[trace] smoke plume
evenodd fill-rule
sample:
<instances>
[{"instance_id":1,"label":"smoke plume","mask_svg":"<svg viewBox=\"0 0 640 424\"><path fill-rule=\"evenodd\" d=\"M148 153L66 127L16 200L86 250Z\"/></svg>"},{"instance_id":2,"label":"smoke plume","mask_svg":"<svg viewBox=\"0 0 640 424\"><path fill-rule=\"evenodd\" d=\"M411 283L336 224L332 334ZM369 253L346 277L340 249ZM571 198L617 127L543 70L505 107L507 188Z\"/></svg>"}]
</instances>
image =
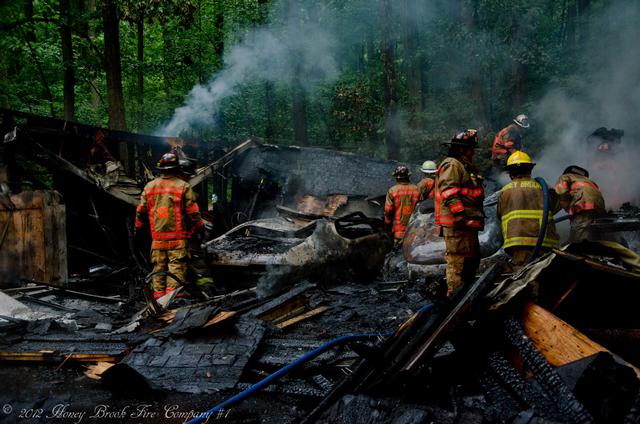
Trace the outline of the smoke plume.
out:
<instances>
[{"instance_id":1,"label":"smoke plume","mask_svg":"<svg viewBox=\"0 0 640 424\"><path fill-rule=\"evenodd\" d=\"M329 82L335 79L339 74L334 52L336 41L330 32L316 24L306 22L303 29L297 17L287 19L283 24L259 28L249 33L243 41L233 47L226 53L223 70L217 74L206 84L194 86L187 96L184 105L176 109L170 121L156 132L160 135L177 136L187 129L213 126L222 101L227 98L236 94L242 84L255 81L269 81L275 83L292 84L295 77L295 84L306 90L310 90L322 82Z\"/></svg>"},{"instance_id":2,"label":"smoke plume","mask_svg":"<svg viewBox=\"0 0 640 424\"><path fill-rule=\"evenodd\" d=\"M534 122L544 128L544 136L548 146L536 160L538 165L535 171L553 184L567 166L574 164L587 168L593 180L598 183L603 192L608 209L618 207L624 202L638 203L640 196L640 184L638 178L638 167L640 163L640 145L638 141L640 105L640 49L636 41L640 38L638 22L640 18L640 2L619 0L613 2L607 9L594 15L584 30L590 37L576 64L576 76L573 81L560 87L550 89L537 105L534 111ZM596 144L587 141L587 137L598 127L623 129L625 134L620 145L614 145L611 153L599 152Z\"/></svg>"}]
</instances>

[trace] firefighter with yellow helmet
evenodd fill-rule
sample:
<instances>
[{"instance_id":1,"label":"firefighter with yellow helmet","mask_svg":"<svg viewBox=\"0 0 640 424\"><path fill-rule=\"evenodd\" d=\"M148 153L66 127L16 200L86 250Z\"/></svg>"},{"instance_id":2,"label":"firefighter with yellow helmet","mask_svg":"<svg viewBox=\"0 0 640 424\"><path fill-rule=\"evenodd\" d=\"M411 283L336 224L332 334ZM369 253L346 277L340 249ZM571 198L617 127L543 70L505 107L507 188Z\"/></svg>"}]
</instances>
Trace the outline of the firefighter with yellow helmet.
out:
<instances>
[{"instance_id":1,"label":"firefighter with yellow helmet","mask_svg":"<svg viewBox=\"0 0 640 424\"><path fill-rule=\"evenodd\" d=\"M504 186L500 192L497 208L497 216L501 221L505 252L511 256L514 266L518 269L525 265L537 243L544 210L543 187L530 176L535 164L527 153L518 150L508 157L506 169L512 181ZM553 190L549 190L550 201L549 214L546 230L541 247L542 251L559 246L559 238L553 220L553 215L560 209L557 197Z\"/></svg>"}]
</instances>

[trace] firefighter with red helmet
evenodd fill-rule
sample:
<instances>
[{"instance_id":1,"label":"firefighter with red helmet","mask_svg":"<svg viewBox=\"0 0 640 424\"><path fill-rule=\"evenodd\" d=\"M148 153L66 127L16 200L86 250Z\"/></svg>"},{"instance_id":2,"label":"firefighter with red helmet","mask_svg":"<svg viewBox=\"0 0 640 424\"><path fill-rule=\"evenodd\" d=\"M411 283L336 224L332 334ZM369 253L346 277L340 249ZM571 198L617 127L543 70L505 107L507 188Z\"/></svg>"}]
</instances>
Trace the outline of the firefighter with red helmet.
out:
<instances>
[{"instance_id":1,"label":"firefighter with red helmet","mask_svg":"<svg viewBox=\"0 0 640 424\"><path fill-rule=\"evenodd\" d=\"M392 174L396 179L396 184L389 189L386 196L385 207L385 225L393 233L394 241L396 246L400 245L404 237L409 220L419 199L420 193L418 187L409 181L411 173L408 167L404 165L399 165Z\"/></svg>"},{"instance_id":2,"label":"firefighter with red helmet","mask_svg":"<svg viewBox=\"0 0 640 424\"><path fill-rule=\"evenodd\" d=\"M524 130L530 127L530 124L527 115L521 114L514 118L512 123L498 132L494 139L492 150L492 160L495 166L501 169L504 165L505 160L514 152L522 149L522 141Z\"/></svg>"},{"instance_id":3,"label":"firefighter with red helmet","mask_svg":"<svg viewBox=\"0 0 640 424\"><path fill-rule=\"evenodd\" d=\"M437 170L435 184L435 204L436 224L440 236L444 237L445 241L446 277L449 296L464 285L472 282L475 278L475 274L479 266L480 256L478 234L484 227L484 215L483 208L484 194L483 177L479 175L477 168L473 163L474 149L478 147L476 130L470 129L455 135L450 142L444 144L449 146L447 157L439 166Z\"/></svg>"},{"instance_id":4,"label":"firefighter with red helmet","mask_svg":"<svg viewBox=\"0 0 640 424\"><path fill-rule=\"evenodd\" d=\"M591 240L603 238L591 230L590 226L595 219L606 214L605 203L603 196L597 184L589 178L589 172L585 169L576 165L572 165L565 169L565 170L556 183L555 190L559 197L561 206L567 211L570 217L570 231L569 242L574 243L584 240Z\"/></svg>"},{"instance_id":5,"label":"firefighter with red helmet","mask_svg":"<svg viewBox=\"0 0 640 424\"><path fill-rule=\"evenodd\" d=\"M185 281L189 256L188 251L188 241L191 236L202 229L204 223L201 217L195 194L189 183L182 178L179 160L175 153L165 153L157 164L162 176L153 180L146 185L141 195L140 203L137 207L135 224L137 235L142 230L148 220L151 232L151 260L153 264L153 276L152 281L154 298L158 299L164 295L176 290L179 286L179 282L166 275L167 271L177 277L181 283Z\"/></svg>"}]
</instances>

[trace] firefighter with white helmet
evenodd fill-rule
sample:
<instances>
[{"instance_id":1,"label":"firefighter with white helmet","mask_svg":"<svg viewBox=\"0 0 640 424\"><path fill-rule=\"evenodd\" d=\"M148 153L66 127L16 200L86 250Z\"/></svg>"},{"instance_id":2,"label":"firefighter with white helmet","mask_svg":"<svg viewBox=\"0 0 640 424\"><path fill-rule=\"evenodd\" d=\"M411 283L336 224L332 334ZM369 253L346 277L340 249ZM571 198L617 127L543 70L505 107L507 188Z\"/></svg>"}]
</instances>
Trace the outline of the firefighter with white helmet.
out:
<instances>
[{"instance_id":1,"label":"firefighter with white helmet","mask_svg":"<svg viewBox=\"0 0 640 424\"><path fill-rule=\"evenodd\" d=\"M501 168L504 166L504 161L513 153L522 149L522 141L525 129L530 127L528 116L524 114L520 114L514 118L512 123L498 132L494 139L492 150L492 159L496 167Z\"/></svg>"},{"instance_id":2,"label":"firefighter with white helmet","mask_svg":"<svg viewBox=\"0 0 640 424\"><path fill-rule=\"evenodd\" d=\"M435 162L430 160L428 160L423 163L421 167L421 171L424 175L423 179L417 184L417 186L420 192L420 200L430 199L434 198L435 175L437 171L437 166Z\"/></svg>"}]
</instances>

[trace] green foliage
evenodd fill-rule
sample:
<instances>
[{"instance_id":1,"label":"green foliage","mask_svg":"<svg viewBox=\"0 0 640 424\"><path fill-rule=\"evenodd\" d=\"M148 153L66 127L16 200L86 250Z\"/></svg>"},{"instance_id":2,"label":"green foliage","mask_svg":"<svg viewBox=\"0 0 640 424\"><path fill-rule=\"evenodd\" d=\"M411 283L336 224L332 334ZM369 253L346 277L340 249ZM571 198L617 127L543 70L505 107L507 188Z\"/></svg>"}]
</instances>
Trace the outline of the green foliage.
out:
<instances>
[{"instance_id":1,"label":"green foliage","mask_svg":"<svg viewBox=\"0 0 640 424\"><path fill-rule=\"evenodd\" d=\"M572 18L568 11L578 0L443 0L430 2L407 0L392 1L392 16L384 16L377 1L354 0L349 2L325 0L296 3L302 29L311 22L332 29L340 43L338 57L340 72L338 80L320 84L305 93L308 143L384 157L386 153L380 43L382 19L391 19L391 40L395 49L396 87L399 96L402 159L417 162L440 155L440 144L460 128L479 127L487 146L493 134L519 113L524 112L552 85L570 82L577 77L571 59L577 57L577 45L568 46L568 31L591 18L587 10ZM224 53L256 27L279 24L287 19L287 1L273 3L263 0L119 0L121 53L126 118L130 130L151 134L167 121L194 85L206 83L223 67ZM59 0L17 0L0 4L0 106L46 115L62 116L63 78L60 39ZM195 131L192 135L231 145L251 135L276 143L289 144L293 138L292 88L285 84L275 84L264 81L249 81L223 102L215 127ZM108 120L100 1L97 10L89 10L89 2L73 1L72 8L74 61L76 80L76 120L106 127ZM411 61L418 61L421 93L409 92L410 74ZM140 63L137 56L137 25L141 20L144 28L144 60ZM404 36L408 25L415 30L415 45L411 52ZM139 104L138 75L141 70L144 84L143 103ZM605 0L591 0L590 8L601 11ZM33 17L25 15L25 2L33 2ZM410 16L402 15L403 5L409 5ZM532 130L537 143L539 134Z\"/></svg>"}]
</instances>

